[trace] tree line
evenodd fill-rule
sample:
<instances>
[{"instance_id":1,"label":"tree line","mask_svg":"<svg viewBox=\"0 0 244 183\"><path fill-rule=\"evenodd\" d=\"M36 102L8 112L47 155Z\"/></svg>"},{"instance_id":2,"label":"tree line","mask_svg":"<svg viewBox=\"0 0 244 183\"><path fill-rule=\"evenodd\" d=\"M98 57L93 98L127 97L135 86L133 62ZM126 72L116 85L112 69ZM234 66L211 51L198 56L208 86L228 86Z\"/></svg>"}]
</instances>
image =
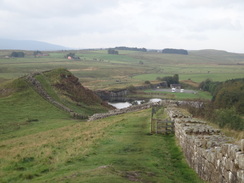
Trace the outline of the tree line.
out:
<instances>
[{"instance_id":1,"label":"tree line","mask_svg":"<svg viewBox=\"0 0 244 183\"><path fill-rule=\"evenodd\" d=\"M10 56L11 57L16 57L21 58L25 57L25 53L23 52L12 52Z\"/></svg>"},{"instance_id":2,"label":"tree line","mask_svg":"<svg viewBox=\"0 0 244 183\"><path fill-rule=\"evenodd\" d=\"M109 48L111 49L108 49L108 54L113 54L118 55L119 53L117 50L113 49Z\"/></svg>"},{"instance_id":3,"label":"tree line","mask_svg":"<svg viewBox=\"0 0 244 183\"><path fill-rule=\"evenodd\" d=\"M163 49L162 52L162 53L169 54L177 54L188 55L188 51L183 49L177 49L165 48L167 49Z\"/></svg>"},{"instance_id":4,"label":"tree line","mask_svg":"<svg viewBox=\"0 0 244 183\"><path fill-rule=\"evenodd\" d=\"M188 106L189 111L197 116L204 118L213 122L217 124L221 127L227 127L236 130L244 130L244 121L241 116L244 115L244 78L240 79L236 79L230 80L223 82L213 82L212 80L208 79L200 83L199 87L203 90L211 93L213 97L211 101L206 103L200 108L195 108Z\"/></svg>"},{"instance_id":5,"label":"tree line","mask_svg":"<svg viewBox=\"0 0 244 183\"><path fill-rule=\"evenodd\" d=\"M125 50L136 51L147 52L147 49L145 48L129 47L122 46L120 47L115 47L115 49L120 50Z\"/></svg>"}]
</instances>

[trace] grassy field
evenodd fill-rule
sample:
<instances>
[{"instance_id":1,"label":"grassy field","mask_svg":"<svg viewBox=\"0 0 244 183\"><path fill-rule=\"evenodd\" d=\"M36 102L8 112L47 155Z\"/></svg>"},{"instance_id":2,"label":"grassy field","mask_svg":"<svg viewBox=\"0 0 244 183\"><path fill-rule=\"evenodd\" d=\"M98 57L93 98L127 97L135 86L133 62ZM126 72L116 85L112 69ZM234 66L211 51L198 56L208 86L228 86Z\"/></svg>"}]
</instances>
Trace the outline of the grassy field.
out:
<instances>
[{"instance_id":1,"label":"grassy field","mask_svg":"<svg viewBox=\"0 0 244 183\"><path fill-rule=\"evenodd\" d=\"M0 179L1 182L84 182L132 182L136 181L145 182L183 182L194 182L198 183L202 182L196 175L187 165L180 150L175 144L175 138L172 136L149 135L150 129L150 110L112 117L87 123L82 122L80 123L70 121L68 126L65 121L60 121L62 127L51 128L45 131L40 130L33 133L25 134L0 141L0 164L1 168ZM31 131L30 128L25 131Z\"/></svg>"},{"instance_id":2,"label":"grassy field","mask_svg":"<svg viewBox=\"0 0 244 183\"><path fill-rule=\"evenodd\" d=\"M200 82L208 78L218 81L234 78L244 77L244 55L221 52L211 50L190 52L189 56L181 55L171 55L151 52L119 51L120 55L108 55L106 50L83 50L63 52L48 52L49 56L35 58L31 52L26 52L26 58L5 58L6 55L10 55L11 51L0 51L0 159L0 182L91 182L152 182L181 183L190 181L198 183L202 182L187 165L180 150L176 144L174 136L150 135L150 110L135 112L90 122L72 119L69 114L60 110L41 98L23 79L12 80L32 72L50 70L56 68L66 68L78 77L82 84L91 89L105 89L122 88L132 85L142 85L146 80L153 81L158 77L179 74L181 80L189 80ZM41 75L36 77L51 96L60 102L64 102L73 109L89 115L103 110L87 104L85 108L79 110L77 106L84 105L70 102L53 88L54 83L47 79L48 75ZM183 94L161 93L162 96L175 95L170 97L178 99L185 99L208 98L209 94L199 91L197 95ZM68 60L63 57L70 52L74 52L82 60Z\"/></svg>"},{"instance_id":3,"label":"grassy field","mask_svg":"<svg viewBox=\"0 0 244 183\"><path fill-rule=\"evenodd\" d=\"M157 77L171 76L175 74L179 74L180 80L186 80L191 79L192 81L199 82L209 78L215 81L223 81L229 79L244 77L244 54L239 54L229 53L221 51L212 50L190 51L188 55L183 55L165 54L153 52L123 51L119 51L119 55L109 55L106 50L73 50L75 51L58 52L49 52L49 56L38 58L34 57L31 52L26 52L26 58L4 58L4 55L10 55L12 51L0 51L0 83L10 79L13 79L24 75L31 72L48 70L56 68L66 68L68 69L79 78L83 85L93 90L100 89L104 89L123 88L130 85L139 85L143 83L147 80L151 81L156 80ZM69 52L73 52L82 59L80 60L68 60L63 57Z\"/></svg>"},{"instance_id":4,"label":"grassy field","mask_svg":"<svg viewBox=\"0 0 244 183\"><path fill-rule=\"evenodd\" d=\"M194 65L187 64L183 65L171 65L173 66L168 65L159 73L143 74L135 76L133 77L136 79L143 80L141 81L150 80L154 80L158 77L172 76L175 72L179 74L179 79L182 80L187 80L191 79L192 81L199 82L203 81L207 79L211 79L214 81L224 81L236 78L243 78L244 76L244 67L242 66L239 67L235 66L217 65L211 64L207 66L201 65Z\"/></svg>"},{"instance_id":5,"label":"grassy field","mask_svg":"<svg viewBox=\"0 0 244 183\"><path fill-rule=\"evenodd\" d=\"M200 91L193 93L183 93L177 92L173 93L171 92L167 92L151 90L145 90L144 92L154 97L165 99L169 99L182 100L211 100L212 96L208 92Z\"/></svg>"}]
</instances>

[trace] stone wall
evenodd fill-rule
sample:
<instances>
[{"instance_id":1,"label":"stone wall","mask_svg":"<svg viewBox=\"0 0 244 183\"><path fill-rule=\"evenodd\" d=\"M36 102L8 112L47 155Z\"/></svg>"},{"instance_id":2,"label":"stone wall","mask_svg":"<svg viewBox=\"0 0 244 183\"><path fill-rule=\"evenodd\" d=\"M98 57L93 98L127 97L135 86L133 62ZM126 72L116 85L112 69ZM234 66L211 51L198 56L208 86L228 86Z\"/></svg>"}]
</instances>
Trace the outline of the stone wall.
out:
<instances>
[{"instance_id":1,"label":"stone wall","mask_svg":"<svg viewBox=\"0 0 244 183\"><path fill-rule=\"evenodd\" d=\"M222 135L219 129L215 129L207 124L206 122L194 119L189 115L184 115L180 110L175 107L167 107L166 111L172 120L175 121L175 133L176 137L189 164L198 174L202 179L210 182L217 183L244 183L244 138L240 141L239 145L233 144L231 143L232 139Z\"/></svg>"},{"instance_id":2,"label":"stone wall","mask_svg":"<svg viewBox=\"0 0 244 183\"><path fill-rule=\"evenodd\" d=\"M147 103L139 105L133 105L129 107L121 109L110 110L109 112L105 113L98 113L93 115L89 117L88 121L91 121L104 118L111 116L122 114L130 112L137 111L150 108L153 106L151 105L161 105L160 102L151 102Z\"/></svg>"}]
</instances>

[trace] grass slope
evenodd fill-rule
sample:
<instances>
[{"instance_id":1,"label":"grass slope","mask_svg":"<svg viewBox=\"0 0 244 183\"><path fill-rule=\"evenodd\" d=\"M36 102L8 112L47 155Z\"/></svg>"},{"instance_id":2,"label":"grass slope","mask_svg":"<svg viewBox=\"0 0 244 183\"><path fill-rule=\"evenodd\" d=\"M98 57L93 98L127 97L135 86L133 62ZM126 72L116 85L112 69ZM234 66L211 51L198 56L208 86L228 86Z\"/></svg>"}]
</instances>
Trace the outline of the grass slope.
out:
<instances>
[{"instance_id":1,"label":"grass slope","mask_svg":"<svg viewBox=\"0 0 244 183\"><path fill-rule=\"evenodd\" d=\"M67 113L54 106L43 98L26 82L25 78L19 78L0 87L0 138L8 138L20 136L24 134L33 133L37 131L41 128L44 130L60 127L67 124L67 121L71 121L71 116ZM99 112L104 112L108 110L107 105L102 103L101 99L94 95L92 91L85 89L71 73L64 69L56 69L37 76L36 77L41 83L43 87L51 97L52 97L57 101L67 106L76 112L87 116ZM63 81L61 75L69 76L69 78ZM56 88L55 84L59 83L64 88Z\"/></svg>"},{"instance_id":2,"label":"grass slope","mask_svg":"<svg viewBox=\"0 0 244 183\"><path fill-rule=\"evenodd\" d=\"M65 121L70 118L69 114L65 113L52 105L37 94L27 83L24 79L20 78L10 83L1 90L1 94L6 96L1 96L0 99L0 139L11 138L21 136L24 134L28 134L33 132L40 131L39 126L46 125L46 126L43 130L51 129L55 127L59 127L63 125L58 123L60 121Z\"/></svg>"},{"instance_id":3,"label":"grass slope","mask_svg":"<svg viewBox=\"0 0 244 183\"><path fill-rule=\"evenodd\" d=\"M160 91L150 90L145 90L144 93L148 93L150 95L147 97L151 98L155 97L158 98L167 99L184 100L211 100L212 98L211 94L208 92L202 91L198 91L195 93L186 93L174 92L176 93Z\"/></svg>"},{"instance_id":4,"label":"grass slope","mask_svg":"<svg viewBox=\"0 0 244 183\"><path fill-rule=\"evenodd\" d=\"M101 112L105 112L107 111L109 107L98 97L90 90L86 88L83 87L79 81L79 79L72 74L72 73L65 69L55 69L53 70L52 70L36 76L36 79L38 79L42 85L49 94L51 96L57 101L64 104L64 105L68 107L74 111L84 115L91 115L95 113Z\"/></svg>"},{"instance_id":5,"label":"grass slope","mask_svg":"<svg viewBox=\"0 0 244 183\"><path fill-rule=\"evenodd\" d=\"M62 127L7 140L0 140L0 165L1 169L0 178L0 182L84 182L88 183L103 182L109 183L110 182L165 182L169 183L180 182L202 182L191 169L187 166L179 149L175 144L174 136L149 135L150 120L150 110L111 117L87 123L72 124Z\"/></svg>"}]
</instances>

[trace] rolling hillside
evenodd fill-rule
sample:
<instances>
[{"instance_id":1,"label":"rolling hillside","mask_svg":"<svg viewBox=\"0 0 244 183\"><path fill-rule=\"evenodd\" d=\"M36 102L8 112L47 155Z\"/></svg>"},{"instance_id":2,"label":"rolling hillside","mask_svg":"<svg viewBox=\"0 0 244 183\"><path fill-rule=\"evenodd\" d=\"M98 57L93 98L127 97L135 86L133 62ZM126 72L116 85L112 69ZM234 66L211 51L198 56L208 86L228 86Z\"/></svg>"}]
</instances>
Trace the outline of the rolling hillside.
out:
<instances>
[{"instance_id":1,"label":"rolling hillside","mask_svg":"<svg viewBox=\"0 0 244 183\"><path fill-rule=\"evenodd\" d=\"M99 120L87 122L83 120L72 118L68 112L60 109L44 97L51 98L57 102L62 104L76 112L88 115L98 112L106 111L110 108L89 90L85 88L79 83L77 78L65 69L56 69L50 71L29 75L26 77L22 77L1 85L0 92L0 166L0 182L5 183L14 182L16 183L21 182L77 182L91 183L102 182L106 183L121 182L121 183L138 181L145 182L178 182L187 183L189 179L194 183L198 183L202 182L186 163L180 150L175 144L175 140L173 136L165 137L157 135L149 135L150 123L149 124L151 110L147 110L115 116ZM40 95L41 88L45 89L45 96Z\"/></svg>"},{"instance_id":2,"label":"rolling hillside","mask_svg":"<svg viewBox=\"0 0 244 183\"><path fill-rule=\"evenodd\" d=\"M76 113L86 117L97 112L107 111L110 107L106 104L91 91L85 88L79 83L77 78L73 76L70 72L64 69L58 69L35 75L36 80L35 83L39 81L46 92L56 103L59 103L70 109L71 112L64 111L56 106L38 93L35 88L31 84L27 82L26 77L19 78L0 87L0 106L1 116L0 120L1 138L8 138L15 135L22 129L32 129L33 131L38 130L38 126L43 123L48 125L51 129L53 125L58 125L57 120L70 120L73 114ZM4 136L6 132L8 136Z\"/></svg>"},{"instance_id":3,"label":"rolling hillside","mask_svg":"<svg viewBox=\"0 0 244 183\"><path fill-rule=\"evenodd\" d=\"M32 51L25 52L27 57L23 58L6 58L6 56L11 54L11 51L3 50L5 51L0 51L0 62L1 66L0 71L0 82L19 77L32 72L37 71L41 72L47 70L58 68L66 68L76 76L83 85L92 90L104 89L123 88L133 85L141 85L146 81L154 82L157 77L171 76L178 73L180 80L191 80L198 83L209 78L215 81L224 81L230 79L240 78L244 77L243 71L244 65L244 54L229 53L224 51L212 50L189 51L189 55L169 54L164 54L157 52L144 52L136 51L120 50L118 55L107 54L107 50L79 50L51 52L44 52L49 56L46 56L35 58ZM71 52L81 59L79 60L68 60L64 57Z\"/></svg>"}]
</instances>

